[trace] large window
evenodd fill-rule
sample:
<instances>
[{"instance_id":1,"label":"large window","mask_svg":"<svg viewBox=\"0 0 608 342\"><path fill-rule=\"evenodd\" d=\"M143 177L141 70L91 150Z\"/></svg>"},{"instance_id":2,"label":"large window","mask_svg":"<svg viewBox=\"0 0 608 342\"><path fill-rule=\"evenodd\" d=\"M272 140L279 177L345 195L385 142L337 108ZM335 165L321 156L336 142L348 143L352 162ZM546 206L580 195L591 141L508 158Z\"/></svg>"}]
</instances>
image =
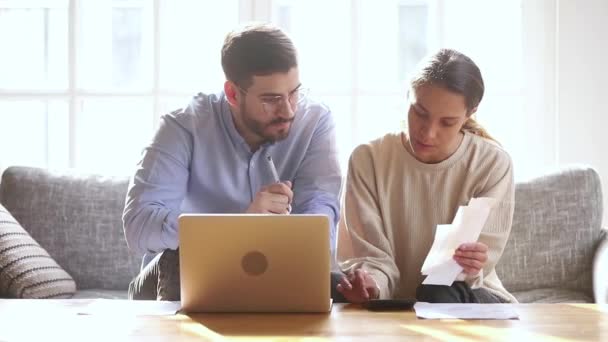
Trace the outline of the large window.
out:
<instances>
[{"instance_id":1,"label":"large window","mask_svg":"<svg viewBox=\"0 0 608 342\"><path fill-rule=\"evenodd\" d=\"M97 173L129 174L156 128L160 115L184 105L195 92L218 92L224 79L220 63L220 48L226 33L242 22L254 20L272 21L286 30L293 38L299 51L302 82L312 90L311 95L329 105L336 118L343 167L353 147L387 132L401 129L406 118L406 86L408 75L423 56L442 46L458 48L475 59L481 67L487 84L487 93L479 112L479 119L509 149L516 160L525 147L517 144L517 124L522 122L520 5L518 0L508 2L425 0L305 0L178 0L50 0L46 1L0 0L0 133L0 169L17 164L59 168L74 167Z\"/></svg>"},{"instance_id":2,"label":"large window","mask_svg":"<svg viewBox=\"0 0 608 342\"><path fill-rule=\"evenodd\" d=\"M132 170L143 148L151 138L160 115L187 103L189 97L198 91L217 91L223 82L219 52L225 34L239 23L239 0L207 1L113 0L93 1L86 0L0 1L0 89L0 168L18 164L57 168L74 167L97 173L126 174Z\"/></svg>"}]
</instances>

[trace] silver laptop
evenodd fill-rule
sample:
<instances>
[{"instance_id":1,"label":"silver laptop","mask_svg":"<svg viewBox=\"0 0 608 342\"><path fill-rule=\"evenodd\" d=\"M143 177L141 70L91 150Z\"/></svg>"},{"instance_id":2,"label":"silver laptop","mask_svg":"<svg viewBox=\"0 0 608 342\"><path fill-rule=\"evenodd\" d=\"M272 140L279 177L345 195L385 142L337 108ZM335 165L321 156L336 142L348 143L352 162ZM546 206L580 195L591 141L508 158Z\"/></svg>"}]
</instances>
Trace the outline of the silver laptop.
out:
<instances>
[{"instance_id":1,"label":"silver laptop","mask_svg":"<svg viewBox=\"0 0 608 342\"><path fill-rule=\"evenodd\" d=\"M329 221L326 216L319 215L182 214L179 218L179 241L181 296L182 310L186 312L327 312L331 309L330 288L330 262Z\"/></svg>"}]
</instances>

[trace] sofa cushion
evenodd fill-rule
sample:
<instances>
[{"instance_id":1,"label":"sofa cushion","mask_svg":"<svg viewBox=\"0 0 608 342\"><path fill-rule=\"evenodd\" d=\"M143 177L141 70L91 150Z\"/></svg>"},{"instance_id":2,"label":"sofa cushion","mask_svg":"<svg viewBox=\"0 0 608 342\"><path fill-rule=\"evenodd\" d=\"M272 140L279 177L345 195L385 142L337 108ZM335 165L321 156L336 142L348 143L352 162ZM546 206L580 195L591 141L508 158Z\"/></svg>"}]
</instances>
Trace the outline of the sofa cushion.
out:
<instances>
[{"instance_id":1,"label":"sofa cushion","mask_svg":"<svg viewBox=\"0 0 608 342\"><path fill-rule=\"evenodd\" d=\"M544 288L532 290L512 293L520 303L593 303L593 299L584 293L583 292L563 289L555 288Z\"/></svg>"},{"instance_id":2,"label":"sofa cushion","mask_svg":"<svg viewBox=\"0 0 608 342\"><path fill-rule=\"evenodd\" d=\"M594 169L586 167L571 167L542 177L516 184L514 213L512 230L502 257L496 268L498 274L506 289L512 292L517 292L543 288L556 288L581 292L592 299L592 262L595 246L600 238L602 214L602 196L599 176Z\"/></svg>"},{"instance_id":3,"label":"sofa cushion","mask_svg":"<svg viewBox=\"0 0 608 342\"><path fill-rule=\"evenodd\" d=\"M75 279L79 289L105 289L126 290L130 281L138 272L141 258L129 252L122 228L122 214L128 183L127 177L121 178L79 174L71 171L50 171L36 168L10 167L4 171L0 185L0 201L27 230L34 239Z\"/></svg>"},{"instance_id":4,"label":"sofa cushion","mask_svg":"<svg viewBox=\"0 0 608 342\"><path fill-rule=\"evenodd\" d=\"M0 203L0 296L12 298L69 298L75 293L76 289L75 283L71 276L60 267L49 255L21 226L5 208Z\"/></svg>"}]
</instances>

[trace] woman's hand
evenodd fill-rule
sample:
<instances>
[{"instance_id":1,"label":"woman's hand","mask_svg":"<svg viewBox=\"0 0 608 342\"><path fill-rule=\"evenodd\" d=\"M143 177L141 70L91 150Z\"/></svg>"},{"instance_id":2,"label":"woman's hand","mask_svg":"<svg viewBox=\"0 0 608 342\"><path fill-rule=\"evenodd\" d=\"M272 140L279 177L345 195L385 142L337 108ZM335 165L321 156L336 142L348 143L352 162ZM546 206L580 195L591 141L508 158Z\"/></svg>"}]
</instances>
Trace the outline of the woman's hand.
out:
<instances>
[{"instance_id":1,"label":"woman's hand","mask_svg":"<svg viewBox=\"0 0 608 342\"><path fill-rule=\"evenodd\" d=\"M463 268L465 274L472 276L477 275L484 266L488 258L487 256L488 246L480 242L475 242L473 243L467 243L461 244L455 252L453 257L456 262Z\"/></svg>"},{"instance_id":2,"label":"woman's hand","mask_svg":"<svg viewBox=\"0 0 608 342\"><path fill-rule=\"evenodd\" d=\"M345 275L337 286L337 290L344 295L345 298L350 302L359 304L367 301L371 299L378 299L380 290L376 282L371 275L369 275L367 271L361 269L357 269Z\"/></svg>"}]
</instances>

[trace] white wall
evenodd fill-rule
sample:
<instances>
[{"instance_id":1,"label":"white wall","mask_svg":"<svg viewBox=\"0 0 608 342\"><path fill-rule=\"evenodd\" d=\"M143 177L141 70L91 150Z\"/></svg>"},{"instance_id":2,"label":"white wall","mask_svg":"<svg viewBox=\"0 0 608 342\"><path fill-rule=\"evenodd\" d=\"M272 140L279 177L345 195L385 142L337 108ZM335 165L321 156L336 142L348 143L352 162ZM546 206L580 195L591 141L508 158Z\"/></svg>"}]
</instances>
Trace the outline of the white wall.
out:
<instances>
[{"instance_id":1,"label":"white wall","mask_svg":"<svg viewBox=\"0 0 608 342\"><path fill-rule=\"evenodd\" d=\"M557 47L558 43L557 24L557 0L524 1L522 3L522 29L524 81L522 85L524 97L524 109L521 115L514 114L513 121L518 130L515 134L518 138L514 151L519 152L519 156L513 155L516 181L537 176L550 170L554 170L558 165L557 90L556 84L557 76Z\"/></svg>"},{"instance_id":2,"label":"white wall","mask_svg":"<svg viewBox=\"0 0 608 342\"><path fill-rule=\"evenodd\" d=\"M608 224L608 97L608 0L557 0L557 7L557 143L557 158L559 164L582 163L593 165L600 174L603 185L604 202L604 225Z\"/></svg>"}]
</instances>

